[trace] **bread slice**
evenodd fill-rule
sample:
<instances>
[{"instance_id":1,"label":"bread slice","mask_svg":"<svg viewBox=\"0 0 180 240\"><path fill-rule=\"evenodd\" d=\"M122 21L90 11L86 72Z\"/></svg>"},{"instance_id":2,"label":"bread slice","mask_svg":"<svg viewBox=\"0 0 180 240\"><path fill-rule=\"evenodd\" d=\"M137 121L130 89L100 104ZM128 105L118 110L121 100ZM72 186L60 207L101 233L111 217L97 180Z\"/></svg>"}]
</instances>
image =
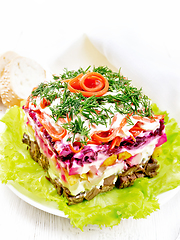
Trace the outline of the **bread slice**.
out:
<instances>
[{"instance_id":1,"label":"bread slice","mask_svg":"<svg viewBox=\"0 0 180 240\"><path fill-rule=\"evenodd\" d=\"M15 52L11 51L8 51L4 53L0 56L0 79L1 79L4 73L5 68L8 63L16 57L20 56ZM2 90L1 89L1 84L0 87L0 95Z\"/></svg>"},{"instance_id":2,"label":"bread slice","mask_svg":"<svg viewBox=\"0 0 180 240\"><path fill-rule=\"evenodd\" d=\"M9 52L6 52L0 56L0 78L3 76L5 67L10 61L19 56L16 52L11 51L7 51Z\"/></svg>"},{"instance_id":3,"label":"bread slice","mask_svg":"<svg viewBox=\"0 0 180 240\"><path fill-rule=\"evenodd\" d=\"M0 80L1 95L2 101L6 106L10 107L14 105L18 105L19 106L22 100L27 98L31 93L33 88L45 80L46 76L46 71L36 62L35 61L25 57L19 56L10 61L5 67L3 74Z\"/></svg>"}]
</instances>

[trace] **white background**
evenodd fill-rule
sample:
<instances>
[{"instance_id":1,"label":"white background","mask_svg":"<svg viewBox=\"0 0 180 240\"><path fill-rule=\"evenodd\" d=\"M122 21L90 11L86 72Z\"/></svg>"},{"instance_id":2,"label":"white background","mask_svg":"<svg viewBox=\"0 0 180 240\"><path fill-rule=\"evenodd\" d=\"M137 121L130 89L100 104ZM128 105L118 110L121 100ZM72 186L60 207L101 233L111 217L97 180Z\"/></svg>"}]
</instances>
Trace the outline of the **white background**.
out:
<instances>
[{"instance_id":1,"label":"white background","mask_svg":"<svg viewBox=\"0 0 180 240\"><path fill-rule=\"evenodd\" d=\"M121 28L128 28L138 33L142 38L151 42L154 46L158 46L161 51L167 52L170 58L173 58L180 62L180 52L179 43L180 41L179 26L180 19L179 14L179 1L123 1L111 0L111 2L106 0L76 1L55 1L57 0L45 1L41 0L23 1L18 0L16 1L9 0L0 2L1 13L0 16L1 37L0 52L7 50L16 48L20 39L24 33L29 33L29 42L24 47L24 51L29 52L28 48L35 47L36 52L41 45L46 45L48 49L48 44L53 44L54 39L61 38L60 48L63 49L79 35L92 29L102 29L100 28L112 29L116 32L121 32Z\"/></svg>"},{"instance_id":2,"label":"white background","mask_svg":"<svg viewBox=\"0 0 180 240\"><path fill-rule=\"evenodd\" d=\"M97 0L85 1L40 1L36 0L28 1L12 0L6 1L0 0L0 53L10 50L13 50L24 56L31 57L43 65L49 67L55 58L57 63L59 63L59 68L69 61L70 52L67 50L72 48L73 44L78 42L84 34L94 37L93 32L106 32L106 34L101 36L102 44L98 42L97 46L99 50L104 49L104 55L109 56L108 50L105 49L107 41L109 47L114 41L114 36L128 31L131 36L135 36L165 58L174 63L177 71L180 65L180 26L179 1L103 1ZM111 229L105 229L101 230L95 227L86 227L83 233L70 225L69 220L46 213L31 206L20 199L16 196L5 186L0 184L0 239L58 239L108 239L139 240L143 239L172 240L180 239L180 194L179 192L161 207L161 210L154 213L144 221L144 219L135 221L134 219L123 220L121 224ZM174 99L167 108L178 117L180 116L180 109ZM172 79L168 82L176 87L176 94L180 91L178 83ZM71 62L76 62L79 57L75 50ZM118 54L119 49L115 49ZM177 107L173 109L174 104ZM61 56L60 60L57 56ZM66 54L68 52L68 59Z\"/></svg>"}]
</instances>

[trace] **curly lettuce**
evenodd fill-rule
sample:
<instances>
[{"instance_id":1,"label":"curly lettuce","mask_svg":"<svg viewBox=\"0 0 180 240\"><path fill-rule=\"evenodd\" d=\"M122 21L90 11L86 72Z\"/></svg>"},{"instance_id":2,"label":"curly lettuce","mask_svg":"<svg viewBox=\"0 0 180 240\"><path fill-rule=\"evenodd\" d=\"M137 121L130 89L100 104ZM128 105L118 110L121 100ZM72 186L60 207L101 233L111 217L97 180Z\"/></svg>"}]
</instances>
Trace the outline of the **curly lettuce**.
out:
<instances>
[{"instance_id":1,"label":"curly lettuce","mask_svg":"<svg viewBox=\"0 0 180 240\"><path fill-rule=\"evenodd\" d=\"M8 110L1 120L6 126L5 130L1 133L0 140L0 179L4 184L11 182L18 184L32 195L44 201L56 203L59 210L63 211L70 218L71 224L83 230L83 227L89 224L96 224L101 227L104 226L111 227L120 223L121 219L132 217L136 219L145 218L159 208L157 196L162 193L175 188L180 185L180 129L176 121L168 118L168 114L159 110L156 105L153 105L154 114L166 114L165 123L166 121L166 132L168 140L162 147L162 153L158 159L160 165L159 174L153 178L147 178L137 179L132 187L121 189L114 188L112 191L100 194L90 201L85 201L76 205L68 206L67 201L63 196L59 196L53 186L46 178L46 173L36 162L31 159L26 145L22 143L22 137L24 132L26 131L24 121L24 114L22 109L16 106Z\"/></svg>"}]
</instances>

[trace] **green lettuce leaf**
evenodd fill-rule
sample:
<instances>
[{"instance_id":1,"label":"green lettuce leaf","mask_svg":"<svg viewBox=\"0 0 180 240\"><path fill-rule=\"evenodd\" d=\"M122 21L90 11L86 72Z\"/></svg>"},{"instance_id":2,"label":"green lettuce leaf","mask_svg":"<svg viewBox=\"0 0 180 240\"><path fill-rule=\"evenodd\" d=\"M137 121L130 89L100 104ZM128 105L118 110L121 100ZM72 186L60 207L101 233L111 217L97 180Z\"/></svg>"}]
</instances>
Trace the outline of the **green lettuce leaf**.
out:
<instances>
[{"instance_id":1,"label":"green lettuce leaf","mask_svg":"<svg viewBox=\"0 0 180 240\"><path fill-rule=\"evenodd\" d=\"M136 219L145 218L160 207L156 196L162 193L175 188L180 185L180 130L177 123L174 119L169 119L167 112L161 112L156 105L153 105L154 114L166 114L165 123L166 121L166 132L168 140L162 147L163 152L158 159L160 166L159 174L155 177L150 179L148 178L137 179L132 187L121 189L120 190L115 188L109 192L100 194L90 201L85 201L79 204L71 206L67 206L67 201L63 196L59 196L56 192L56 190L46 178L46 174L42 168L35 162L31 158L27 149L26 145L22 143L22 138L23 134L26 130L24 124L24 114L22 109L16 106L7 111L1 120L6 125L6 129L1 133L0 140L0 180L4 183L13 182L18 184L28 191L32 196L36 196L44 202L44 200L56 203L59 210L63 211L70 218L71 224L83 230L83 227L89 224L96 224L100 226L112 227L120 223L121 219L132 217Z\"/></svg>"}]
</instances>

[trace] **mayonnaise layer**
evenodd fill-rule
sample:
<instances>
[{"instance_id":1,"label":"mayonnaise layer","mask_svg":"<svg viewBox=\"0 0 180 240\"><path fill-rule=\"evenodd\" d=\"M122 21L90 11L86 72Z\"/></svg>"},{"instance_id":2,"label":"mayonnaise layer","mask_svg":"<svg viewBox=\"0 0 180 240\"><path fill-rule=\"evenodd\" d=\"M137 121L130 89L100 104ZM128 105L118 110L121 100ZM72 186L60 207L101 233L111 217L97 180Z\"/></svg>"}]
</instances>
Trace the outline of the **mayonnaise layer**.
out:
<instances>
[{"instance_id":1,"label":"mayonnaise layer","mask_svg":"<svg viewBox=\"0 0 180 240\"><path fill-rule=\"evenodd\" d=\"M119 160L121 161L117 161L117 163L111 166L105 167L107 168L99 166L98 170L96 174L92 174L91 177L88 177L88 180L84 179L83 180L80 176L79 178L75 184L71 185L68 181L64 181L63 179L61 170L58 170L56 166L56 162L52 160L52 162L50 159L50 167L48 170L49 176L53 179L58 179L61 184L65 187L68 188L72 195L75 196L80 193L83 192L88 191L95 187L100 188L102 185L103 187L104 179L107 178L112 175L116 175L116 177L114 180L114 184L117 179L118 175L119 174L123 172L128 168L127 164L131 166L137 165L138 164L140 165L148 161L151 156L153 153L158 140L154 138L154 140L143 148L140 152L129 159L125 161Z\"/></svg>"}]
</instances>

